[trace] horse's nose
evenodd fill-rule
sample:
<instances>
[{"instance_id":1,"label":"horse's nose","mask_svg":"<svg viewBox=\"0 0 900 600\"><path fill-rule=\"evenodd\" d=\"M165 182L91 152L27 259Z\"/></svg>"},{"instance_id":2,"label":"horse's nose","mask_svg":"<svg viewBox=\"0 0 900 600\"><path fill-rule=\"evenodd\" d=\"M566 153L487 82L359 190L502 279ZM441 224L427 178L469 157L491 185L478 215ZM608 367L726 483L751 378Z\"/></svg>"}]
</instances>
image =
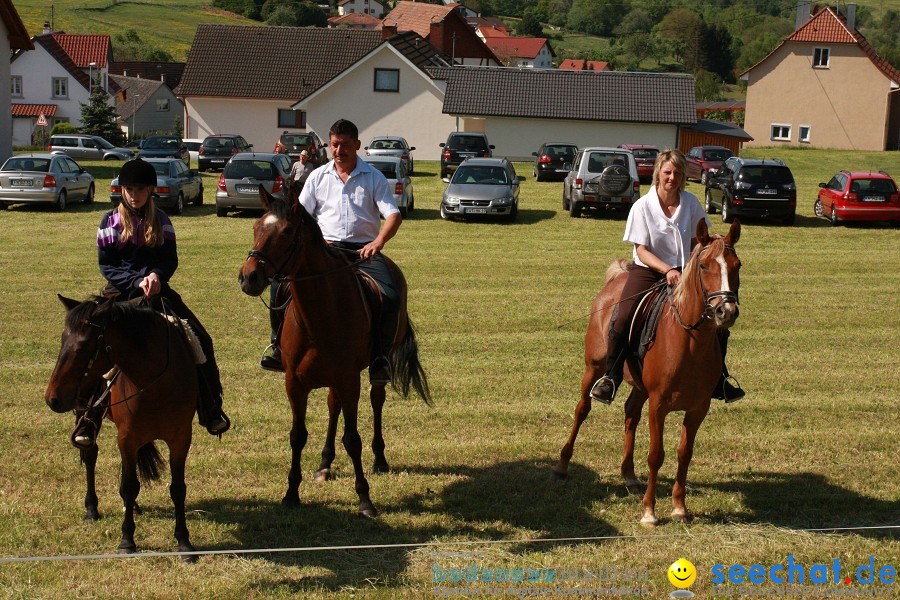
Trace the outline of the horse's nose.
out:
<instances>
[{"instance_id":1,"label":"horse's nose","mask_svg":"<svg viewBox=\"0 0 900 600\"><path fill-rule=\"evenodd\" d=\"M45 397L45 401L48 406L53 412L60 413L66 412L69 410L64 407L62 402L58 395L54 393L51 393L48 389L48 392Z\"/></svg>"},{"instance_id":2,"label":"horse's nose","mask_svg":"<svg viewBox=\"0 0 900 600\"><path fill-rule=\"evenodd\" d=\"M244 293L253 296L257 296L262 293L265 287L265 280L261 273L257 270L252 270L249 274L245 274L243 269L240 269L238 278L241 289Z\"/></svg>"},{"instance_id":3,"label":"horse's nose","mask_svg":"<svg viewBox=\"0 0 900 600\"><path fill-rule=\"evenodd\" d=\"M729 302L722 302L715 308L715 314L717 325L722 326L729 326L733 325L737 318L739 313L739 308L735 303Z\"/></svg>"}]
</instances>

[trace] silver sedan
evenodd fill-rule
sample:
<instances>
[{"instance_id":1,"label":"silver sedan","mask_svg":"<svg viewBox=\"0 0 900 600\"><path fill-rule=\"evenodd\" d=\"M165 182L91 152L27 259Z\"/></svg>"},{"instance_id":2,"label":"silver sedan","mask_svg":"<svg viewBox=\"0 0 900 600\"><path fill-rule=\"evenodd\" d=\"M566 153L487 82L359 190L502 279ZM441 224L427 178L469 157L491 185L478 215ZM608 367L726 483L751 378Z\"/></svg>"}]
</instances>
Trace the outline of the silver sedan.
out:
<instances>
[{"instance_id":1,"label":"silver sedan","mask_svg":"<svg viewBox=\"0 0 900 600\"><path fill-rule=\"evenodd\" d=\"M412 174L414 170L414 161L411 153L416 147L410 147L406 140L402 137L396 136L380 136L374 138L370 144L364 148L366 155L371 157L392 156L400 158L403 162L407 173Z\"/></svg>"},{"instance_id":2,"label":"silver sedan","mask_svg":"<svg viewBox=\"0 0 900 600\"><path fill-rule=\"evenodd\" d=\"M449 184L444 192L440 208L440 215L444 220L454 217L469 217L473 216L498 217L511 221L517 217L520 185L523 178L517 176L511 163L506 158L472 158L464 161L453 174L452 179L446 177L442 180Z\"/></svg>"},{"instance_id":3,"label":"silver sedan","mask_svg":"<svg viewBox=\"0 0 900 600\"><path fill-rule=\"evenodd\" d=\"M69 157L60 153L19 155L9 158L0 169L0 204L3 208L15 203L41 203L52 204L59 211L65 210L69 202L79 200L89 204L94 200L95 185L93 176Z\"/></svg>"}]
</instances>

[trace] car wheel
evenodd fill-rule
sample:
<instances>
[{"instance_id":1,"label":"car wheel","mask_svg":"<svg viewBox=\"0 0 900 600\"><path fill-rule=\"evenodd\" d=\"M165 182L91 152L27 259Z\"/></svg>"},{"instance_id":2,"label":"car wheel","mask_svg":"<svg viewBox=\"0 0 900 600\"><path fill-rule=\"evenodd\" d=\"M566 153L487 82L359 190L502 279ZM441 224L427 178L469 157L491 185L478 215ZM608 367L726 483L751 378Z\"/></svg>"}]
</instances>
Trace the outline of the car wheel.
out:
<instances>
[{"instance_id":1,"label":"car wheel","mask_svg":"<svg viewBox=\"0 0 900 600\"><path fill-rule=\"evenodd\" d=\"M831 208L830 220L832 225L835 226L839 225L839 220L837 214L836 209L834 205L832 205Z\"/></svg>"},{"instance_id":2,"label":"car wheel","mask_svg":"<svg viewBox=\"0 0 900 600\"><path fill-rule=\"evenodd\" d=\"M58 197L56 202L55 207L57 211L64 211L67 205L67 193L64 188L60 193Z\"/></svg>"},{"instance_id":3,"label":"car wheel","mask_svg":"<svg viewBox=\"0 0 900 600\"><path fill-rule=\"evenodd\" d=\"M570 200L570 217L577 218L581 216L582 210L580 204L574 200Z\"/></svg>"},{"instance_id":4,"label":"car wheel","mask_svg":"<svg viewBox=\"0 0 900 600\"><path fill-rule=\"evenodd\" d=\"M712 202L712 196L708 188L705 192L705 209L708 214L715 214L716 210Z\"/></svg>"},{"instance_id":5,"label":"car wheel","mask_svg":"<svg viewBox=\"0 0 900 600\"><path fill-rule=\"evenodd\" d=\"M518 206L519 205L515 204L511 207L510 213L505 217L508 222L512 222L516 219L518 211Z\"/></svg>"},{"instance_id":6,"label":"car wheel","mask_svg":"<svg viewBox=\"0 0 900 600\"><path fill-rule=\"evenodd\" d=\"M116 160L116 157L111 155L107 155L103 157L103 161L105 162L106 161Z\"/></svg>"},{"instance_id":7,"label":"car wheel","mask_svg":"<svg viewBox=\"0 0 900 600\"><path fill-rule=\"evenodd\" d=\"M87 193L84 199L84 204L89 204L93 203L95 194L95 187L92 182L89 186Z\"/></svg>"},{"instance_id":8,"label":"car wheel","mask_svg":"<svg viewBox=\"0 0 900 600\"><path fill-rule=\"evenodd\" d=\"M567 198L565 189L565 185L564 185L563 189L562 204L564 212L569 210L569 202Z\"/></svg>"},{"instance_id":9,"label":"car wheel","mask_svg":"<svg viewBox=\"0 0 900 600\"><path fill-rule=\"evenodd\" d=\"M407 218L408 212L408 207L403 206L405 207L399 207L400 214L403 219Z\"/></svg>"},{"instance_id":10,"label":"car wheel","mask_svg":"<svg viewBox=\"0 0 900 600\"><path fill-rule=\"evenodd\" d=\"M722 203L722 210L721 214L723 223L729 224L733 222L734 217L731 213L731 208L729 202L723 198Z\"/></svg>"},{"instance_id":11,"label":"car wheel","mask_svg":"<svg viewBox=\"0 0 900 600\"><path fill-rule=\"evenodd\" d=\"M446 177L447 177L448 174L446 169L442 168L440 170L440 178L442 179Z\"/></svg>"},{"instance_id":12,"label":"car wheel","mask_svg":"<svg viewBox=\"0 0 900 600\"><path fill-rule=\"evenodd\" d=\"M198 194L194 201L194 206L199 206L203 204L204 196L204 188L202 182L200 183Z\"/></svg>"},{"instance_id":13,"label":"car wheel","mask_svg":"<svg viewBox=\"0 0 900 600\"><path fill-rule=\"evenodd\" d=\"M814 212L815 216L820 217L820 218L825 216L823 206L821 200L817 199L814 204Z\"/></svg>"},{"instance_id":14,"label":"car wheel","mask_svg":"<svg viewBox=\"0 0 900 600\"><path fill-rule=\"evenodd\" d=\"M444 220L448 220L450 219L450 215L446 212L443 202L440 207L440 217Z\"/></svg>"},{"instance_id":15,"label":"car wheel","mask_svg":"<svg viewBox=\"0 0 900 600\"><path fill-rule=\"evenodd\" d=\"M701 173L700 179L700 183L705 186L707 182L708 178L708 174L706 170Z\"/></svg>"},{"instance_id":16,"label":"car wheel","mask_svg":"<svg viewBox=\"0 0 900 600\"><path fill-rule=\"evenodd\" d=\"M226 217L228 213L228 209L223 207L217 207L216 212L216 216L219 217Z\"/></svg>"},{"instance_id":17,"label":"car wheel","mask_svg":"<svg viewBox=\"0 0 900 600\"><path fill-rule=\"evenodd\" d=\"M415 207L414 202L414 197L412 194L409 199L408 206L408 212L411 213L413 212Z\"/></svg>"},{"instance_id":18,"label":"car wheel","mask_svg":"<svg viewBox=\"0 0 900 600\"><path fill-rule=\"evenodd\" d=\"M180 215L183 211L184 207L184 200L183 193L179 193L178 198L177 196L176 204L173 210L174 214Z\"/></svg>"}]
</instances>

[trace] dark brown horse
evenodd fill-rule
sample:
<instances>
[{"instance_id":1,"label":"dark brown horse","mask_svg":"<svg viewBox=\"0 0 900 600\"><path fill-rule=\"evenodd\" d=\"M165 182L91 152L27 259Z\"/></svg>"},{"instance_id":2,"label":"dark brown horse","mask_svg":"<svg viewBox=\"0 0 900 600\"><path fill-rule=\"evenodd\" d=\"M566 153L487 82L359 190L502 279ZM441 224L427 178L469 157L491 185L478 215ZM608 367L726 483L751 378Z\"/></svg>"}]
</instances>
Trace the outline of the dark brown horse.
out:
<instances>
[{"instance_id":1,"label":"dark brown horse","mask_svg":"<svg viewBox=\"0 0 900 600\"><path fill-rule=\"evenodd\" d=\"M293 415L290 439L292 454L287 491L281 503L287 506L299 506L300 459L308 434L305 422L308 396L312 389L328 387L329 426L316 479L328 479L335 454L334 445L338 416L343 412L344 422L343 444L353 463L360 514L373 518L378 513L369 496L369 485L365 477L361 460L362 444L357 425L361 371L369 365L372 316L349 257L326 244L316 222L297 201L297 189L292 189L288 201L275 199L260 186L260 195L267 212L254 224L254 246L238 275L241 288L248 295L259 296L274 278L282 278L290 283L292 300L287 309L281 337L281 351L286 373L286 388ZM419 361L417 343L406 310L406 281L397 266L389 261L401 297L398 324L390 357L395 389L407 398L411 386L430 405L430 395L426 377ZM373 384L369 393L374 416L372 448L375 457L374 470L381 473L388 470L382 433L382 410L386 397L384 384Z\"/></svg>"},{"instance_id":2,"label":"dark brown horse","mask_svg":"<svg viewBox=\"0 0 900 600\"><path fill-rule=\"evenodd\" d=\"M175 534L179 552L192 552L185 516L186 487L184 478L185 464L192 438L192 420L197 407L199 389L195 356L180 324L174 324L155 310L138 306L135 301L115 302L100 298L81 302L58 296L68 311L59 356L45 395L46 404L54 411L60 413L84 408L95 390L107 388L102 376L117 367L119 371L109 386L109 418L116 424L121 463L120 493L125 509L119 553L136 552L134 514L141 481L158 480L164 464L154 444L158 438L168 444L171 475L170 495L175 508ZM81 456L86 468L87 487L85 522L100 519L94 481L98 446L81 449ZM192 555L181 558L190 563L197 558Z\"/></svg>"},{"instance_id":3,"label":"dark brown horse","mask_svg":"<svg viewBox=\"0 0 900 600\"><path fill-rule=\"evenodd\" d=\"M697 228L697 245L660 318L655 340L644 358L642 376L638 379L629 360L624 375L633 388L625 404L625 440L621 471L628 491L637 492L642 488L635 475L633 458L635 435L644 403L650 399L649 414L650 447L648 457L649 477L643 500L642 525L651 527L659 523L655 513L655 496L658 472L664 460L663 437L664 422L668 412L684 411L681 442L678 451L678 467L673 491L673 519L684 521L690 517L684 503L686 478L693 451L695 436L709 409L712 393L722 371L722 360L716 329L732 327L738 315L737 299L740 263L734 249L740 235L740 224L736 219L725 238L709 236L705 221L701 220ZM561 458L554 470L558 477L566 477L576 437L591 408L590 388L605 371L609 324L613 310L620 297L626 277L626 261L620 260L610 264L604 286L595 299L585 341L585 370L571 434L561 453Z\"/></svg>"}]
</instances>

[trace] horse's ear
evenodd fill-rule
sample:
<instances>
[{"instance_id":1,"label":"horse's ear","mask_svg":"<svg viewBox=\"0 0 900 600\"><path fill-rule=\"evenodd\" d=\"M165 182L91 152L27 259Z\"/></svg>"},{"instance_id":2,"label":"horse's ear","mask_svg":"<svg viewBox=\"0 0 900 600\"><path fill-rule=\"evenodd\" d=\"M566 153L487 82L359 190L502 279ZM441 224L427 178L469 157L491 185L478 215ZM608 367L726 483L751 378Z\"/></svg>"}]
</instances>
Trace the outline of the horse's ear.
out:
<instances>
[{"instance_id":1,"label":"horse's ear","mask_svg":"<svg viewBox=\"0 0 900 600\"><path fill-rule=\"evenodd\" d=\"M67 311L71 311L74 308L80 304L80 302L76 300L65 297L57 293L59 299L66 309Z\"/></svg>"},{"instance_id":2,"label":"horse's ear","mask_svg":"<svg viewBox=\"0 0 900 600\"><path fill-rule=\"evenodd\" d=\"M288 195L288 202L289 206L293 208L299 204L299 197L302 185L299 181L295 181L289 186Z\"/></svg>"},{"instance_id":3,"label":"horse's ear","mask_svg":"<svg viewBox=\"0 0 900 600\"><path fill-rule=\"evenodd\" d=\"M726 236L724 241L726 245L734 246L740 239L741 225L739 220L735 219L732 224L727 235Z\"/></svg>"},{"instance_id":4,"label":"horse's ear","mask_svg":"<svg viewBox=\"0 0 900 600\"><path fill-rule=\"evenodd\" d=\"M698 222L696 232L696 238L698 242L701 246L705 246L709 244L712 240L709 234L708 228L706 223L706 219L700 219Z\"/></svg>"},{"instance_id":5,"label":"horse's ear","mask_svg":"<svg viewBox=\"0 0 900 600\"><path fill-rule=\"evenodd\" d=\"M263 185L258 185L260 199L262 204L266 211L268 211L271 203L274 199L268 192Z\"/></svg>"}]
</instances>

